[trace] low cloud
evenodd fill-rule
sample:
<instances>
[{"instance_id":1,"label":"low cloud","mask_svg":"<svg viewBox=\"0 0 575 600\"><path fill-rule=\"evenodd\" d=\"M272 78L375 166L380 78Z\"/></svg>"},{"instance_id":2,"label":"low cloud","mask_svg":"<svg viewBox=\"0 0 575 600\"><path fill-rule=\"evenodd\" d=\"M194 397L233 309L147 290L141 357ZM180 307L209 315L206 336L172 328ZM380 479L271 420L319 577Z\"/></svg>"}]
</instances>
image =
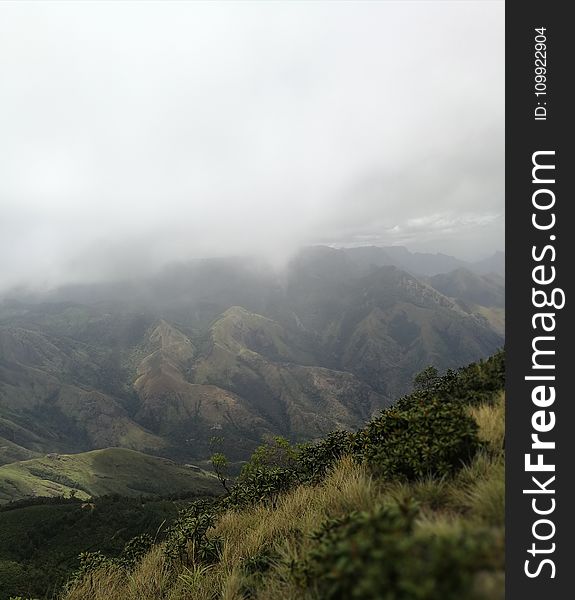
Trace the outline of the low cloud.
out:
<instances>
[{"instance_id":1,"label":"low cloud","mask_svg":"<svg viewBox=\"0 0 575 600\"><path fill-rule=\"evenodd\" d=\"M259 3L129 2L101 3L0 3L0 268L3 288L19 284L45 285L142 273L171 261L214 255L255 253L280 261L305 244L406 244L417 250L449 252L465 258L478 258L503 247L503 22L504 2Z\"/></svg>"}]
</instances>

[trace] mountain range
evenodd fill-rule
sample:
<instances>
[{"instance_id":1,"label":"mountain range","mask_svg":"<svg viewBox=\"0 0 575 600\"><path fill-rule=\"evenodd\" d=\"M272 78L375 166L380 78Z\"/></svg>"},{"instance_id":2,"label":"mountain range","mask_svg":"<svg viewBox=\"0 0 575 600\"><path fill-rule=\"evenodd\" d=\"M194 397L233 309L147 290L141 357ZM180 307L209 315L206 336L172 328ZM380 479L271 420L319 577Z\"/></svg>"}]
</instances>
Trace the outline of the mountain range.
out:
<instances>
[{"instance_id":1,"label":"mountain range","mask_svg":"<svg viewBox=\"0 0 575 600\"><path fill-rule=\"evenodd\" d=\"M318 246L302 250L284 269L274 269L260 260L241 258L202 260L171 266L148 278L65 286L45 294L10 294L0 304L0 465L1 502L31 493L54 494L63 492L58 486L28 484L31 471L20 466L44 460L47 454L85 456L95 450L121 448L151 457L146 473L170 460L189 465L203 465L213 450L223 451L235 461L243 461L266 436L281 435L295 441L319 438L334 429L354 429L410 389L414 375L430 364L441 370L458 367L488 355L503 345L504 319L503 255L473 265L448 256L413 253L401 248L367 248L336 249ZM72 475L64 485L91 495L101 488L87 486L85 477ZM53 460L44 480L57 481ZM89 471L95 461L82 458L76 461ZM122 490L139 488L124 480Z\"/></svg>"}]
</instances>

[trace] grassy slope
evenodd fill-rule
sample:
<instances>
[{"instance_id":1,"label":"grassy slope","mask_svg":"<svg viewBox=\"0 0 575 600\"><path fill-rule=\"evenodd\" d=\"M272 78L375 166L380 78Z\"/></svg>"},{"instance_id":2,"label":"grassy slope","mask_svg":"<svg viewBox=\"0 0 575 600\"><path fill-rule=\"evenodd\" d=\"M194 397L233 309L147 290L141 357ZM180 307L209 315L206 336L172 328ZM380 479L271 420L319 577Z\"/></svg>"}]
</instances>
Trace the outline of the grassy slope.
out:
<instances>
[{"instance_id":1,"label":"grassy slope","mask_svg":"<svg viewBox=\"0 0 575 600\"><path fill-rule=\"evenodd\" d=\"M79 498L116 494L124 496L153 495L165 495L177 492L219 492L219 483L210 473L179 465L168 460L143 454L135 451L117 448L111 448L70 455L48 455L43 457L5 465L0 467L0 503L29 496L69 496L73 489Z\"/></svg>"},{"instance_id":2,"label":"grassy slope","mask_svg":"<svg viewBox=\"0 0 575 600\"><path fill-rule=\"evenodd\" d=\"M489 308L477 305L474 308L476 312L486 319L494 330L502 335L505 333L505 308L491 307Z\"/></svg>"},{"instance_id":3,"label":"grassy slope","mask_svg":"<svg viewBox=\"0 0 575 600\"><path fill-rule=\"evenodd\" d=\"M501 600L504 596L503 545L504 541L504 458L502 448L504 429L504 400L502 395L497 403L468 409L480 425L480 435L487 443L486 448L452 479L437 480L429 479L407 484L388 483L374 479L365 468L348 459L343 459L320 486L301 486L281 497L276 506L261 506L239 511L228 511L218 521L212 535L221 537L223 541L221 561L210 567L185 568L176 573L166 562L161 546L155 547L130 574L115 568L99 572L88 580L84 580L65 595L65 600L157 600L161 598L172 600L206 600L216 598L239 600L246 597L242 589L250 588L254 591L250 597L259 600L322 600L313 590L304 590L293 581L288 565L308 555L313 543L309 535L327 518L342 516L356 510L373 510L376 506L408 497L416 500L422 508L415 532L448 533L470 528L486 528L494 533L496 541L492 549L496 568L476 576L473 589L462 599ZM280 556L263 576L251 575L245 569L246 560L263 554Z\"/></svg>"}]
</instances>

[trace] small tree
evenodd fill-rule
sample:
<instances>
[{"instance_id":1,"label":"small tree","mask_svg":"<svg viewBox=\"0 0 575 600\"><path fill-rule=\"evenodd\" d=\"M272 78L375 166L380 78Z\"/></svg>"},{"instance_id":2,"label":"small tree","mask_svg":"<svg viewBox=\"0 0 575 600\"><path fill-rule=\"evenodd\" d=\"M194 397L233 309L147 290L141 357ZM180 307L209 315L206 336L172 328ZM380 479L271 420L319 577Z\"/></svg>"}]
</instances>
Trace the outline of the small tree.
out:
<instances>
[{"instance_id":1,"label":"small tree","mask_svg":"<svg viewBox=\"0 0 575 600\"><path fill-rule=\"evenodd\" d=\"M227 458L224 454L220 453L214 453L211 457L211 461L212 467L218 479L228 494L230 490L227 485L228 475L228 462Z\"/></svg>"},{"instance_id":2,"label":"small tree","mask_svg":"<svg viewBox=\"0 0 575 600\"><path fill-rule=\"evenodd\" d=\"M281 436L275 436L256 448L249 460L242 468L240 479L246 479L252 472L261 471L267 471L277 469L294 469L296 463L298 451L296 446L292 446L288 440Z\"/></svg>"}]
</instances>

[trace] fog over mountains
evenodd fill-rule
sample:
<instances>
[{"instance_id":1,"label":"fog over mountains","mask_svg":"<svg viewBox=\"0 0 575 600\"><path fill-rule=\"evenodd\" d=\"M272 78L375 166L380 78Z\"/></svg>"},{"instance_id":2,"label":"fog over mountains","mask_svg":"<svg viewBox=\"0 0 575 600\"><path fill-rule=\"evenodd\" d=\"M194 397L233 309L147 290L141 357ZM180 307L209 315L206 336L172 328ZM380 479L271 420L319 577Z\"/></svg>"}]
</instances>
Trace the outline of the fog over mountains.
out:
<instances>
[{"instance_id":1,"label":"fog over mountains","mask_svg":"<svg viewBox=\"0 0 575 600\"><path fill-rule=\"evenodd\" d=\"M112 492L116 468L121 494L157 493L151 474L166 471L166 489L192 488L206 473L184 478L181 465L203 466L214 449L213 437L232 461L243 461L265 436L280 434L294 441L315 439L336 428L355 429L410 388L414 374L431 364L443 371L489 355L504 343L504 248L503 5L491 2L312 2L47 2L0 2L0 344L0 464L0 502L25 495ZM125 464L139 465L130 481Z\"/></svg>"},{"instance_id":2,"label":"fog over mountains","mask_svg":"<svg viewBox=\"0 0 575 600\"><path fill-rule=\"evenodd\" d=\"M237 258L208 260L174 265L153 277L102 284L68 286L37 297L11 295L0 304L0 460L4 464L52 453L75 453L111 447L122 447L183 462L206 460L211 451L210 440L217 435L227 453L235 460L245 458L265 436L280 434L294 440L314 439L336 428L354 429L409 389L414 375L430 364L441 370L460 366L491 354L503 344L504 286L501 255L486 263L468 264L448 256L411 253L405 249L368 247L352 249L312 247L303 250L282 270L275 269L258 260Z\"/></svg>"},{"instance_id":3,"label":"fog over mountains","mask_svg":"<svg viewBox=\"0 0 575 600\"><path fill-rule=\"evenodd\" d=\"M252 253L281 264L301 245L404 245L423 252L443 252L474 261L504 248L504 132L503 4L495 2L365 2L275 2L266 8L256 2L82 2L0 2L0 117L0 291L19 285L44 288L71 282L103 281L132 275L145 276L174 261Z\"/></svg>"}]
</instances>

